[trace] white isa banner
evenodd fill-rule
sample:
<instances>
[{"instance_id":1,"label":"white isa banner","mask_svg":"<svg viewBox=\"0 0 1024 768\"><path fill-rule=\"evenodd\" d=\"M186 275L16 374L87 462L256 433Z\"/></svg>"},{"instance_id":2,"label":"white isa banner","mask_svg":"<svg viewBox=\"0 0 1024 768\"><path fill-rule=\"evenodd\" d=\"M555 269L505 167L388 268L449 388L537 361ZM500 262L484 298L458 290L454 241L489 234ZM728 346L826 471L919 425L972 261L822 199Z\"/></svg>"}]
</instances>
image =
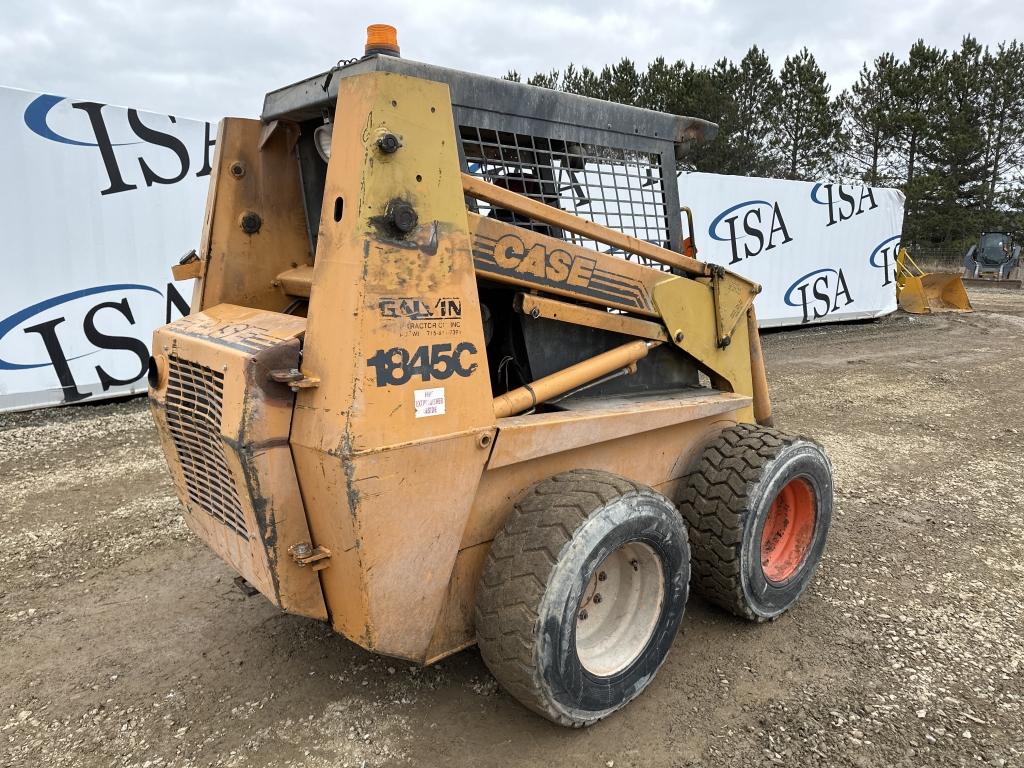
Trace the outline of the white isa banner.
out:
<instances>
[{"instance_id":1,"label":"white isa banner","mask_svg":"<svg viewBox=\"0 0 1024 768\"><path fill-rule=\"evenodd\" d=\"M0 231L4 277L0 284L0 412L117 396L144 391L152 329L188 311L192 283L171 283L170 267L199 243L216 131L216 125L60 96L0 87L0 169Z\"/></svg>"},{"instance_id":2,"label":"white isa banner","mask_svg":"<svg viewBox=\"0 0 1024 768\"><path fill-rule=\"evenodd\" d=\"M680 202L692 208L699 259L721 265L761 284L764 289L754 302L761 328L879 317L897 310L893 272L902 230L905 198L900 190L823 182L819 183L698 173L690 173L679 176Z\"/></svg>"}]
</instances>

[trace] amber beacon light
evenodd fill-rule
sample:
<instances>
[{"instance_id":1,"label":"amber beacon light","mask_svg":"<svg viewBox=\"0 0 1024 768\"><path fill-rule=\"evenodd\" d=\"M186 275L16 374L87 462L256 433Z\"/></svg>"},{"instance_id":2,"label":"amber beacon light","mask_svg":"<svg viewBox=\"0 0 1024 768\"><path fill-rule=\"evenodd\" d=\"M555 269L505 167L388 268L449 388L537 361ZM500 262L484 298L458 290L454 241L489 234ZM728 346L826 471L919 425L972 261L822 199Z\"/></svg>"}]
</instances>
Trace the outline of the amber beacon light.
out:
<instances>
[{"instance_id":1,"label":"amber beacon light","mask_svg":"<svg viewBox=\"0 0 1024 768\"><path fill-rule=\"evenodd\" d=\"M395 27L383 24L368 25L365 49L365 55L380 54L396 56L400 56L400 50L397 38L397 31Z\"/></svg>"}]
</instances>

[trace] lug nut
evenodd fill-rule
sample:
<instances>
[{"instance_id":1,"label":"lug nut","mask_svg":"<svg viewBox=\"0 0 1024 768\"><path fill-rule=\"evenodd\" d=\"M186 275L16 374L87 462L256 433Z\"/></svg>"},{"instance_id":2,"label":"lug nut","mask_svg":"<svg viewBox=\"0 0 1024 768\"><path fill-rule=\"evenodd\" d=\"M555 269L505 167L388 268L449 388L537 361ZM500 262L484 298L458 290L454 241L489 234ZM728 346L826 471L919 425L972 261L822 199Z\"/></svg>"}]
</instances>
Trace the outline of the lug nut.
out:
<instances>
[{"instance_id":1,"label":"lug nut","mask_svg":"<svg viewBox=\"0 0 1024 768\"><path fill-rule=\"evenodd\" d=\"M607 578L607 575L604 571L598 573L598 581L604 582Z\"/></svg>"},{"instance_id":2,"label":"lug nut","mask_svg":"<svg viewBox=\"0 0 1024 768\"><path fill-rule=\"evenodd\" d=\"M582 621L586 620L588 618L588 614L586 610L584 610L580 612L579 616L579 620Z\"/></svg>"},{"instance_id":3,"label":"lug nut","mask_svg":"<svg viewBox=\"0 0 1024 768\"><path fill-rule=\"evenodd\" d=\"M602 597L600 593L595 593L594 597L593 598L593 603L595 604L599 604L601 603L603 598Z\"/></svg>"}]
</instances>

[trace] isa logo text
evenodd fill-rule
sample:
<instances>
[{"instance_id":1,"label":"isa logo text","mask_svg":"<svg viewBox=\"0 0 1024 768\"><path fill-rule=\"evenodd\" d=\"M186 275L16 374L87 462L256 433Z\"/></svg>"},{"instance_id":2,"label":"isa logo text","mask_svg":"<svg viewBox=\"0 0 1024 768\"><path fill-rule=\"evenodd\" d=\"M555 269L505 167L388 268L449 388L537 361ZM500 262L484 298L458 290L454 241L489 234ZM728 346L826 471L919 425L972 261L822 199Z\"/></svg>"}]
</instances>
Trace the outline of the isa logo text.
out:
<instances>
[{"instance_id":1,"label":"isa logo text","mask_svg":"<svg viewBox=\"0 0 1024 768\"><path fill-rule=\"evenodd\" d=\"M34 303L0 319L0 380L28 371L37 371L52 379L51 387L61 389L64 403L77 402L109 390L128 387L146 376L149 355L149 336L152 328L189 312L188 303L171 282L163 290L144 284L120 283L95 286L69 292Z\"/></svg>"},{"instance_id":2,"label":"isa logo text","mask_svg":"<svg viewBox=\"0 0 1024 768\"><path fill-rule=\"evenodd\" d=\"M787 305L802 308L802 324L823 318L832 313L855 302L842 269L820 268L804 275L793 282L785 292L784 300Z\"/></svg>"},{"instance_id":3,"label":"isa logo text","mask_svg":"<svg viewBox=\"0 0 1024 768\"><path fill-rule=\"evenodd\" d=\"M176 184L189 176L204 177L211 173L212 150L215 144L210 123L206 123L201 138L194 127L179 122L174 116L142 115L135 109L122 109L91 101L72 101L60 96L44 94L33 100L24 111L23 120L28 130L45 140L94 153L103 166L107 180L106 186L98 191L102 195L118 194L155 186Z\"/></svg>"},{"instance_id":4,"label":"isa logo text","mask_svg":"<svg viewBox=\"0 0 1024 768\"><path fill-rule=\"evenodd\" d=\"M895 279L896 263L896 257L900 248L901 235L896 235L885 239L878 243L871 252L868 260L870 265L875 268L881 270L881 283L883 287L893 284Z\"/></svg>"},{"instance_id":5,"label":"isa logo text","mask_svg":"<svg viewBox=\"0 0 1024 768\"><path fill-rule=\"evenodd\" d=\"M731 247L730 266L793 241L778 202L770 202L766 200L749 200L733 206L723 211L714 219L709 227L709 236L713 239L722 242L729 242Z\"/></svg>"},{"instance_id":6,"label":"isa logo text","mask_svg":"<svg viewBox=\"0 0 1024 768\"><path fill-rule=\"evenodd\" d=\"M859 215L878 207L872 189L868 187L856 187L833 183L816 183L809 194L813 203L827 207L828 215L828 227L850 220Z\"/></svg>"}]
</instances>

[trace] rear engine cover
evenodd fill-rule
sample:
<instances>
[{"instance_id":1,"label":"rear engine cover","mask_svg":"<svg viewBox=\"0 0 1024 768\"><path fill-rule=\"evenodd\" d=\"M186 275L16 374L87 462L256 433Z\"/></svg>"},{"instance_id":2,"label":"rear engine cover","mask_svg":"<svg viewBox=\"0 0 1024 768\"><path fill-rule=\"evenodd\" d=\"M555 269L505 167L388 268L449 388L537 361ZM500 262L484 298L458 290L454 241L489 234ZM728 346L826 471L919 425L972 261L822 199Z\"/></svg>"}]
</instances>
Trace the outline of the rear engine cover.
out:
<instances>
[{"instance_id":1,"label":"rear engine cover","mask_svg":"<svg viewBox=\"0 0 1024 768\"><path fill-rule=\"evenodd\" d=\"M184 506L187 525L241 575L272 602L289 612L326 620L327 614L317 573L308 566L301 566L288 555L288 547L311 542L288 441L295 395L287 384L273 381L271 372L298 369L305 318L222 303L158 329L154 335L150 401L177 493Z\"/></svg>"}]
</instances>

